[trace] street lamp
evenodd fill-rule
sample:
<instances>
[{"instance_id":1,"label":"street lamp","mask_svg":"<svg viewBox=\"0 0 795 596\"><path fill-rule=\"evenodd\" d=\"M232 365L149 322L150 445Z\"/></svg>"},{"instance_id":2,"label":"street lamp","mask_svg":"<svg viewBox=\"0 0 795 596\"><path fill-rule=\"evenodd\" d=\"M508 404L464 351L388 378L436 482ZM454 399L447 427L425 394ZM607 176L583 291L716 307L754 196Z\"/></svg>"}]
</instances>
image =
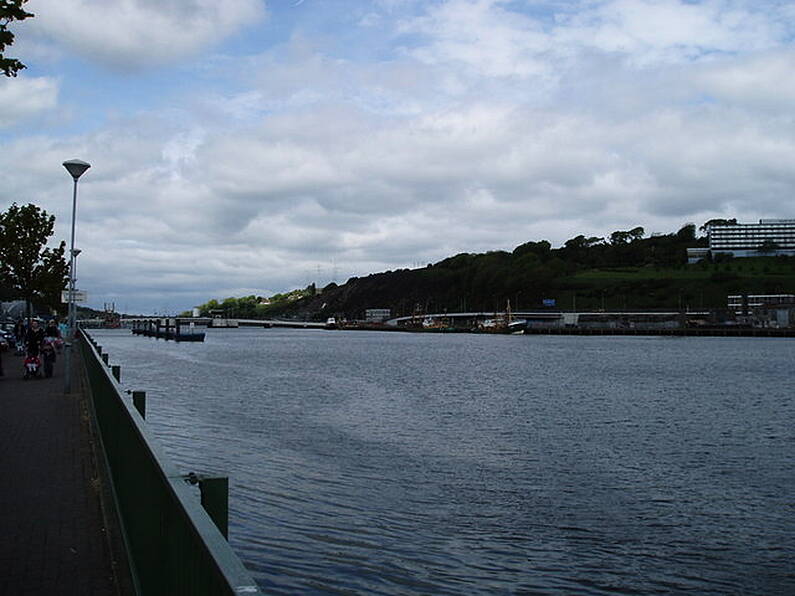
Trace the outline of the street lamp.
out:
<instances>
[{"instance_id":1,"label":"street lamp","mask_svg":"<svg viewBox=\"0 0 795 596\"><path fill-rule=\"evenodd\" d=\"M82 250L80 249L73 249L69 252L71 252L72 257L74 260L74 275L73 277L75 285L78 280L77 273L77 257L81 254Z\"/></svg>"},{"instance_id":2,"label":"street lamp","mask_svg":"<svg viewBox=\"0 0 795 596\"><path fill-rule=\"evenodd\" d=\"M63 165L72 177L74 182L71 229L70 261L69 276L68 315L69 324L68 335L65 344L65 378L64 393L71 393L71 361L72 349L75 333L75 305L74 301L75 283L75 264L76 258L80 251L74 248L75 234L75 223L78 179L91 165L81 160L74 159L63 162Z\"/></svg>"}]
</instances>

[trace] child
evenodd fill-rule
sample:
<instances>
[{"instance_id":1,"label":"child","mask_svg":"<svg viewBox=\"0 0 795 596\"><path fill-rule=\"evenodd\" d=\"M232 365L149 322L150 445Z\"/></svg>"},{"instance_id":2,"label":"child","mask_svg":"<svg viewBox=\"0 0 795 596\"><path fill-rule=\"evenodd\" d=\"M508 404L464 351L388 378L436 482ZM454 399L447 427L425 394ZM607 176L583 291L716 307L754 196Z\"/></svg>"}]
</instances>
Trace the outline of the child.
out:
<instances>
[{"instance_id":1,"label":"child","mask_svg":"<svg viewBox=\"0 0 795 596\"><path fill-rule=\"evenodd\" d=\"M56 351L60 353L62 344L61 337L61 333L55 319L51 319L46 326L44 334L46 339L51 339L53 345Z\"/></svg>"},{"instance_id":2,"label":"child","mask_svg":"<svg viewBox=\"0 0 795 596\"><path fill-rule=\"evenodd\" d=\"M45 375L46 378L51 378L53 374L53 368L56 358L56 353L54 347L54 338L47 337L43 342L41 351Z\"/></svg>"},{"instance_id":3,"label":"child","mask_svg":"<svg viewBox=\"0 0 795 596\"><path fill-rule=\"evenodd\" d=\"M35 355L29 355L25 358L24 363L25 372L23 377L25 381L26 380L32 378L39 378L40 358Z\"/></svg>"}]
</instances>

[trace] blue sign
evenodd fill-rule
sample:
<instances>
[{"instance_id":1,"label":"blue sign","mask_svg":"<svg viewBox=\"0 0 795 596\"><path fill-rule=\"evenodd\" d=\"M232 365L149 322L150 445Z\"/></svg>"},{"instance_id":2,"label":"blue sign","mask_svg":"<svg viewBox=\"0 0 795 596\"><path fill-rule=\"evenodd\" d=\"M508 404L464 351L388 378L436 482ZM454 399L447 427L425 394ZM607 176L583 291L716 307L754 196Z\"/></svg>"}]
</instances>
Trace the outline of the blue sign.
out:
<instances>
[{"instance_id":1,"label":"blue sign","mask_svg":"<svg viewBox=\"0 0 795 596\"><path fill-rule=\"evenodd\" d=\"M556 300L554 299L543 299L543 306L548 307L555 307L556 305Z\"/></svg>"}]
</instances>

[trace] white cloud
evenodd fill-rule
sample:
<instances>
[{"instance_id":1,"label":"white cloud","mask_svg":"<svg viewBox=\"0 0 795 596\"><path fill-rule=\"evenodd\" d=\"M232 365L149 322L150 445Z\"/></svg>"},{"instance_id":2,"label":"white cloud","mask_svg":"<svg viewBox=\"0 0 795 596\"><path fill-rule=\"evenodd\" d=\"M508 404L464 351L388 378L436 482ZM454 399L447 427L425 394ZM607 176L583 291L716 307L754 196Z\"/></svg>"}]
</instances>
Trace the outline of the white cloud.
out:
<instances>
[{"instance_id":1,"label":"white cloud","mask_svg":"<svg viewBox=\"0 0 795 596\"><path fill-rule=\"evenodd\" d=\"M696 3L679 0L585 0L560 4L550 3L553 19L542 19L517 12L515 4L504 0L451 0L429 7L425 15L405 19L400 28L401 33L421 35L423 40L407 49L410 55L428 64L463 65L480 76L531 78L535 85L552 83L585 54L597 52L622 56L635 67L686 62L710 58L717 53L743 53L781 47L792 35L792 26L783 25L792 8L780 6L761 6L729 0L708 0Z\"/></svg>"},{"instance_id":2,"label":"white cloud","mask_svg":"<svg viewBox=\"0 0 795 596\"><path fill-rule=\"evenodd\" d=\"M70 134L19 135L6 143L0 157L1 200L31 200L57 214L62 238L69 220L70 180L59 164L66 158L84 158L94 166L82 179L78 215L78 245L84 250L80 272L99 305L104 300L186 308L211 297L284 290L313 281L327 284L335 267L339 278L433 261L458 252L510 248L522 242L545 238L557 245L578 233L600 236L639 225L653 231L671 231L688 221L700 223L715 215L744 218L792 216L786 201L795 189L795 132L791 124L793 54L778 25L781 7L773 7L768 17L749 3L711 0L699 3L629 0L554 3L557 13L514 13L519 3L477 0L436 3L392 0L374 3L366 28L393 29L401 48L374 61L365 54L343 55L309 29L283 36L285 43L241 57L214 58L204 63L199 85L143 112L96 120L96 129Z\"/></svg>"},{"instance_id":3,"label":"white cloud","mask_svg":"<svg viewBox=\"0 0 795 596\"><path fill-rule=\"evenodd\" d=\"M782 51L760 53L730 61L714 63L694 73L694 82L708 97L724 102L764 110L777 110L791 112L795 97L795 77L792 76L795 71L795 51L788 49Z\"/></svg>"},{"instance_id":4,"label":"white cloud","mask_svg":"<svg viewBox=\"0 0 795 596\"><path fill-rule=\"evenodd\" d=\"M404 22L400 29L403 34L422 34L429 42L408 51L413 57L430 64L441 64L456 62L468 65L478 74L489 76L551 76L550 65L544 58L544 54L550 50L552 40L536 21L503 9L500 5L505 3L495 0L452 0L430 8L427 14Z\"/></svg>"},{"instance_id":5,"label":"white cloud","mask_svg":"<svg viewBox=\"0 0 795 596\"><path fill-rule=\"evenodd\" d=\"M203 53L243 26L254 24L264 17L264 6L260 0L171 0L164 2L149 0L31 0L26 8L37 16L29 23L31 31L68 48L88 61L100 63L115 69L134 70L171 62L185 57Z\"/></svg>"},{"instance_id":6,"label":"white cloud","mask_svg":"<svg viewBox=\"0 0 795 596\"><path fill-rule=\"evenodd\" d=\"M61 238L69 215L69 181L59 162L70 157L86 158L93 166L81 181L78 244L84 251L80 273L98 296L167 293L176 281L198 301L239 288L283 289L307 283L306 273L334 259L346 276L403 266L407 262L430 262L456 252L510 248L526 240L546 238L557 244L578 233L601 235L636 224L662 231L671 230L702 213L786 215L781 193L795 185L790 165L795 159L795 137L776 115L752 115L728 106L686 106L651 112L621 123L603 120L599 114L518 108L485 102L374 123L369 112L327 106L321 118L314 110L273 115L253 130L180 129L161 121L133 120L118 127L68 141L43 138L12 142L0 160L0 167L18 189L27 185L28 197L59 216ZM39 180L36 188L23 180Z\"/></svg>"},{"instance_id":7,"label":"white cloud","mask_svg":"<svg viewBox=\"0 0 795 596\"><path fill-rule=\"evenodd\" d=\"M15 78L0 77L0 128L18 124L32 117L54 109L57 104L59 84L56 79L49 77L39 77L31 78L21 75Z\"/></svg>"},{"instance_id":8,"label":"white cloud","mask_svg":"<svg viewBox=\"0 0 795 596\"><path fill-rule=\"evenodd\" d=\"M755 10L753 4L723 0L708 0L701 2L685 2L681 0L610 0L606 2L587 3L584 8L561 19L555 35L563 42L573 43L607 52L615 52L629 56L633 64L642 65L661 62L677 62L697 59L717 52L730 53L756 51L780 45L785 37L785 29L775 17L776 8L763 7Z\"/></svg>"}]
</instances>

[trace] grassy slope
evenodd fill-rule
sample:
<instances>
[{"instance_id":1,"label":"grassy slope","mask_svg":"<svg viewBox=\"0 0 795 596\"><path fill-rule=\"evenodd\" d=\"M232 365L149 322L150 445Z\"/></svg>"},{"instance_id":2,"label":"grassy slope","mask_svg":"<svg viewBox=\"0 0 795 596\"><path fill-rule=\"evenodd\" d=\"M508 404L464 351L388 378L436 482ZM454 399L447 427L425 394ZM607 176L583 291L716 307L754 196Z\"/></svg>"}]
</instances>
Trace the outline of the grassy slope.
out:
<instances>
[{"instance_id":1,"label":"grassy slope","mask_svg":"<svg viewBox=\"0 0 795 596\"><path fill-rule=\"evenodd\" d=\"M382 273L354 280L283 308L276 306L275 310L286 316L307 316L322 320L331 315L362 316L365 308L391 308L394 315L410 314L414 304L427 305L428 310L434 312L479 309L503 309L509 298L514 309L541 309L541 298L555 298L559 309L596 310L640 310L718 309L725 308L729 294L760 294L795 293L795 259L762 258L738 259L727 263L687 265L669 268L631 267L591 269L542 281L531 279L519 286L497 292L477 304L460 278L439 277L439 272L428 269Z\"/></svg>"},{"instance_id":2,"label":"grassy slope","mask_svg":"<svg viewBox=\"0 0 795 596\"><path fill-rule=\"evenodd\" d=\"M605 309L638 308L720 308L726 306L726 297L731 294L771 294L786 293L795 294L795 261L770 257L759 257L748 259L736 259L727 263L715 264L702 263L674 268L632 267L582 271L566 278L559 279L556 285L558 304L564 308L571 308L575 301L578 308L601 308L603 294Z\"/></svg>"}]
</instances>

